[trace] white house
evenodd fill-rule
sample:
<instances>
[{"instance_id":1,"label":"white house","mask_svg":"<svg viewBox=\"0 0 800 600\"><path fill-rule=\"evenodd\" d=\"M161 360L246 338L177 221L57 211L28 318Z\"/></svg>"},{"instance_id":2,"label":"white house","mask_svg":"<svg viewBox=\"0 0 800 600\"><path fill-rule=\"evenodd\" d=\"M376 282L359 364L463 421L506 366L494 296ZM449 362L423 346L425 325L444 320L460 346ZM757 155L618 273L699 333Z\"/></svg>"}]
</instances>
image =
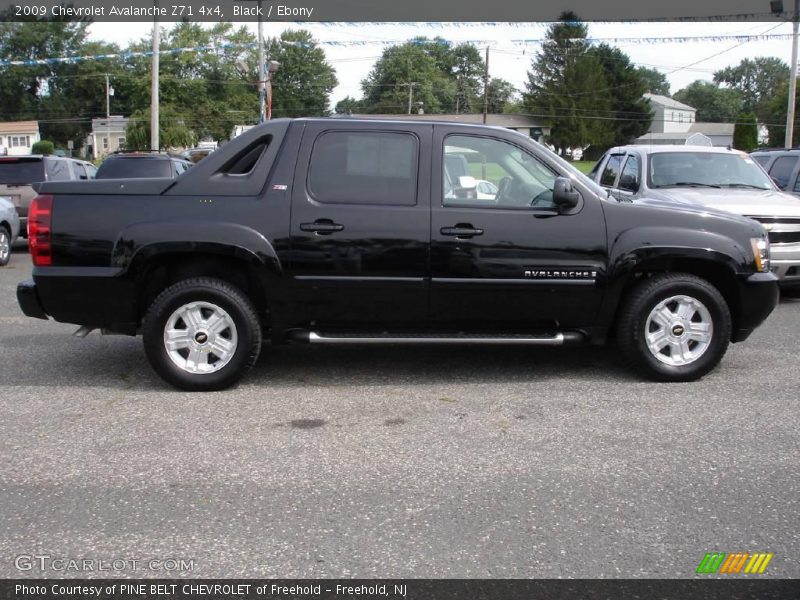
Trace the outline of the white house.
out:
<instances>
[{"instance_id":1,"label":"white house","mask_svg":"<svg viewBox=\"0 0 800 600\"><path fill-rule=\"evenodd\" d=\"M17 121L15 122L4 122L0 123L0 154L16 156L31 154L33 145L40 140L38 121Z\"/></svg>"},{"instance_id":2,"label":"white house","mask_svg":"<svg viewBox=\"0 0 800 600\"><path fill-rule=\"evenodd\" d=\"M119 150L124 150L126 138L126 130L129 120L127 117L111 115L113 116L92 119L92 130L86 141L86 149L87 155L92 159L97 159Z\"/></svg>"},{"instance_id":3,"label":"white house","mask_svg":"<svg viewBox=\"0 0 800 600\"><path fill-rule=\"evenodd\" d=\"M733 143L734 123L709 123L696 121L696 108L684 104L665 96L647 93L643 96L650 101L653 118L649 132L634 140L634 144L660 145L691 144L708 145L708 140L714 146L726 147Z\"/></svg>"}]
</instances>

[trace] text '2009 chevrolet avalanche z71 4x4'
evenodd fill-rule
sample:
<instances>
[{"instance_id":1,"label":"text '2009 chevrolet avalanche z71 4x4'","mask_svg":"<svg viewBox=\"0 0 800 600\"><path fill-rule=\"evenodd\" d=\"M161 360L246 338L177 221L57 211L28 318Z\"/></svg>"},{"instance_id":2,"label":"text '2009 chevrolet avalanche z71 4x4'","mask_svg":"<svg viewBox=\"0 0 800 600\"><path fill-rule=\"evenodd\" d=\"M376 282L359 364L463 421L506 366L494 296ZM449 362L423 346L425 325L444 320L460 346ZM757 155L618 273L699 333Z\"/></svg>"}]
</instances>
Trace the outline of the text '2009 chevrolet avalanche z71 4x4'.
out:
<instances>
[{"instance_id":1,"label":"text '2009 chevrolet avalanche z71 4x4'","mask_svg":"<svg viewBox=\"0 0 800 600\"><path fill-rule=\"evenodd\" d=\"M30 248L34 264L33 279L18 285L18 301L25 315L81 325L80 333L93 329L143 336L146 353L154 369L169 383L188 390L216 390L233 384L255 363L263 340L317 343L511 344L549 346L584 343L601 345L614 336L627 362L653 380L686 381L702 377L721 360L729 343L745 340L776 306L779 288L769 265L769 244L764 228L753 220L710 209L620 203L547 149L521 134L497 128L446 123L334 119L277 120L248 131L176 179L43 183L30 211ZM494 194L476 194L478 179L497 186Z\"/></svg>"}]
</instances>

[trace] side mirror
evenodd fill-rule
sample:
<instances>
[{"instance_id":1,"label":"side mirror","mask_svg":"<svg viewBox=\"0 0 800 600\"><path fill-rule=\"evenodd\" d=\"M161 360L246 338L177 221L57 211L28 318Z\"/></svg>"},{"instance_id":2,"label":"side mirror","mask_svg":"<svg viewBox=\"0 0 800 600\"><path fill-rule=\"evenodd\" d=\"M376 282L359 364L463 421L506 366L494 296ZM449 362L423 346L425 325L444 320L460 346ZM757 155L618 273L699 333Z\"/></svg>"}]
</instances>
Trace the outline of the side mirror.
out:
<instances>
[{"instance_id":1,"label":"side mirror","mask_svg":"<svg viewBox=\"0 0 800 600\"><path fill-rule=\"evenodd\" d=\"M460 189L469 190L473 190L477 188L477 181L474 177L470 176L460 176L458 180Z\"/></svg>"},{"instance_id":2,"label":"side mirror","mask_svg":"<svg viewBox=\"0 0 800 600\"><path fill-rule=\"evenodd\" d=\"M620 180L618 185L619 189L628 191L633 192L637 192L639 188L639 183L637 175L626 174L621 176Z\"/></svg>"},{"instance_id":3,"label":"side mirror","mask_svg":"<svg viewBox=\"0 0 800 600\"><path fill-rule=\"evenodd\" d=\"M579 204L581 197L579 192L575 190L570 180L565 177L557 177L554 183L553 196L553 201L555 205L561 209L569 209L574 208Z\"/></svg>"}]
</instances>

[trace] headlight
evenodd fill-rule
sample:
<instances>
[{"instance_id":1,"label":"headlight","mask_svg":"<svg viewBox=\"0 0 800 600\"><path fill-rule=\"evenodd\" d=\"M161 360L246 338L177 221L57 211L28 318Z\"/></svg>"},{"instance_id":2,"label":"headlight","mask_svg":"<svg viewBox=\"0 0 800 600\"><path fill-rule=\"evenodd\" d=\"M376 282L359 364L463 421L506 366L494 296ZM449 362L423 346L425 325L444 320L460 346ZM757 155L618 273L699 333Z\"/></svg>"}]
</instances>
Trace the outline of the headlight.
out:
<instances>
[{"instance_id":1,"label":"headlight","mask_svg":"<svg viewBox=\"0 0 800 600\"><path fill-rule=\"evenodd\" d=\"M754 256L755 267L758 272L769 272L770 268L770 247L768 238L751 238L751 244Z\"/></svg>"}]
</instances>

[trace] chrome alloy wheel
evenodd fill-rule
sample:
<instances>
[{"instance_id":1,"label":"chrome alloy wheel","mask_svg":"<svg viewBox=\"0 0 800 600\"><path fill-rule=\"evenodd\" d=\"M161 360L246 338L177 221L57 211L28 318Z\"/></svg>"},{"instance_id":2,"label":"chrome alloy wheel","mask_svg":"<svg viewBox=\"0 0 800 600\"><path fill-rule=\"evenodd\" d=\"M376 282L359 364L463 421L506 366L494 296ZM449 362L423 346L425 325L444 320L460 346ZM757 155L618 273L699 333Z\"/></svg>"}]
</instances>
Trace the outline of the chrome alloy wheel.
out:
<instances>
[{"instance_id":1,"label":"chrome alloy wheel","mask_svg":"<svg viewBox=\"0 0 800 600\"><path fill-rule=\"evenodd\" d=\"M9 257L11 250L11 242L9 236L4 228L0 227L0 263L5 262Z\"/></svg>"},{"instance_id":2,"label":"chrome alloy wheel","mask_svg":"<svg viewBox=\"0 0 800 600\"><path fill-rule=\"evenodd\" d=\"M231 316L219 306L209 302L195 301L184 305L175 310L166 322L163 338L167 353L174 364L186 372L194 374L204 374L216 372L228 364L233 357L237 347L237 333L236 326Z\"/></svg>"},{"instance_id":3,"label":"chrome alloy wheel","mask_svg":"<svg viewBox=\"0 0 800 600\"><path fill-rule=\"evenodd\" d=\"M677 295L666 299L657 304L648 315L645 326L646 344L653 356L663 363L672 366L681 366L690 364L700 358L710 346L713 335L713 323L710 312L704 304L695 298L684 295Z\"/></svg>"}]
</instances>

